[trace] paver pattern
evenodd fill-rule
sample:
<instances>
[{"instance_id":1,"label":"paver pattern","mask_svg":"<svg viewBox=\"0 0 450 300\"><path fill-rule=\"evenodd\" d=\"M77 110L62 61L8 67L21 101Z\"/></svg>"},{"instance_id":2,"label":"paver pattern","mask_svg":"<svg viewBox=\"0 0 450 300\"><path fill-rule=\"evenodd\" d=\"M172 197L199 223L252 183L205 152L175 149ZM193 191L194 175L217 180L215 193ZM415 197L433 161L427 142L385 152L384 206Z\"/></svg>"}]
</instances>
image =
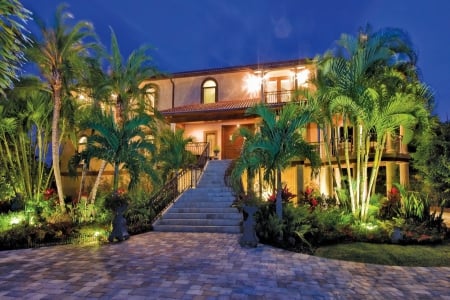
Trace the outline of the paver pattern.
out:
<instances>
[{"instance_id":1,"label":"paver pattern","mask_svg":"<svg viewBox=\"0 0 450 300\"><path fill-rule=\"evenodd\" d=\"M0 299L281 299L450 299L450 267L435 268L384 266L324 259L303 254L289 252L261 244L256 248L241 248L238 242L240 234L150 232L133 236L128 241L98 246L78 246L72 245L0 252Z\"/></svg>"}]
</instances>

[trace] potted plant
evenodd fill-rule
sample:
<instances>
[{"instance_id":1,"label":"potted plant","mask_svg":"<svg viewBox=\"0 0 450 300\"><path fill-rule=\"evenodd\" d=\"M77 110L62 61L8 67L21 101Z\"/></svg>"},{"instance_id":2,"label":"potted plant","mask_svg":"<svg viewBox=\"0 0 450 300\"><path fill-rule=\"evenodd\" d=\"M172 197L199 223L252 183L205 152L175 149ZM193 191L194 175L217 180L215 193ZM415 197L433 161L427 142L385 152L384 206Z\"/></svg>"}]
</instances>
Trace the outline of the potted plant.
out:
<instances>
[{"instance_id":1,"label":"potted plant","mask_svg":"<svg viewBox=\"0 0 450 300\"><path fill-rule=\"evenodd\" d=\"M218 155L220 151L220 148L216 145L213 150L214 154L214 159L218 160L216 159L218 159Z\"/></svg>"},{"instance_id":2,"label":"potted plant","mask_svg":"<svg viewBox=\"0 0 450 300\"><path fill-rule=\"evenodd\" d=\"M127 208L130 201L129 197L124 189L119 188L107 196L105 200L105 207L109 209L113 212L114 216L112 224L113 228L111 233L108 238L109 241L112 242L116 239L120 242L129 238L129 234L127 230L126 221L124 214Z\"/></svg>"}]
</instances>

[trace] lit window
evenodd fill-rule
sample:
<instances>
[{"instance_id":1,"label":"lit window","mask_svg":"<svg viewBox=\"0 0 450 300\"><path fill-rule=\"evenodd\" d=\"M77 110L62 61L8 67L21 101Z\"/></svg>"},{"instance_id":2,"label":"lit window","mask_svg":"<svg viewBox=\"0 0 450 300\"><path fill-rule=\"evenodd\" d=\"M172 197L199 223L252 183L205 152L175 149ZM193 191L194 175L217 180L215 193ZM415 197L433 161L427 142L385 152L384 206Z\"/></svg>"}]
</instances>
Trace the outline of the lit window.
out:
<instances>
[{"instance_id":1,"label":"lit window","mask_svg":"<svg viewBox=\"0 0 450 300\"><path fill-rule=\"evenodd\" d=\"M148 88L146 92L146 107L151 109L155 108L155 107L157 100L157 93L158 89L157 86L151 86L153 87Z\"/></svg>"},{"instance_id":2,"label":"lit window","mask_svg":"<svg viewBox=\"0 0 450 300\"><path fill-rule=\"evenodd\" d=\"M216 81L212 79L207 79L209 80L204 81L202 85L202 103L212 103L217 102L217 85Z\"/></svg>"},{"instance_id":3,"label":"lit window","mask_svg":"<svg viewBox=\"0 0 450 300\"><path fill-rule=\"evenodd\" d=\"M79 140L78 141L78 152L81 152L86 149L87 141L87 137L85 136L81 136Z\"/></svg>"}]
</instances>

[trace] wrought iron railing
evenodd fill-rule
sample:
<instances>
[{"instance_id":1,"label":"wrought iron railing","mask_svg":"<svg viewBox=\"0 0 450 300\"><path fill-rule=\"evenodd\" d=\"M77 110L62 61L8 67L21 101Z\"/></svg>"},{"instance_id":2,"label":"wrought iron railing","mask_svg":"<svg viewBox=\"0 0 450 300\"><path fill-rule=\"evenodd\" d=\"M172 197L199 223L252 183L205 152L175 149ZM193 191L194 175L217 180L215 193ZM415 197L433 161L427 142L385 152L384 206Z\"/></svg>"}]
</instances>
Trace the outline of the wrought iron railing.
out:
<instances>
[{"instance_id":1,"label":"wrought iron railing","mask_svg":"<svg viewBox=\"0 0 450 300\"><path fill-rule=\"evenodd\" d=\"M208 160L210 151L210 144L207 142L193 142L186 145L186 149L196 156L197 160L196 165L201 168L203 168Z\"/></svg>"},{"instance_id":2,"label":"wrought iron railing","mask_svg":"<svg viewBox=\"0 0 450 300\"><path fill-rule=\"evenodd\" d=\"M294 91L290 90L284 90L286 91L282 91L266 92L264 94L264 99L265 103L271 104L275 103L290 102L292 99L294 95Z\"/></svg>"},{"instance_id":3,"label":"wrought iron railing","mask_svg":"<svg viewBox=\"0 0 450 300\"><path fill-rule=\"evenodd\" d=\"M194 154L197 158L196 163L185 169L177 173L175 177L166 182L163 187L156 192L149 202L151 208L155 212L152 222L160 217L165 210L184 192L188 189L196 187L208 159L209 149L209 143L189 143L186 147L187 150Z\"/></svg>"},{"instance_id":4,"label":"wrought iron railing","mask_svg":"<svg viewBox=\"0 0 450 300\"><path fill-rule=\"evenodd\" d=\"M406 154L407 151L404 148L402 144L402 135L396 135L389 139L384 146L383 153L391 153ZM338 156L345 154L345 141L343 140L336 139L329 143L329 145L333 156L339 155ZM352 140L349 140L347 145L350 156L356 153L355 145ZM371 141L369 147L369 153L375 153L376 149L377 143L376 141ZM323 142L315 144L320 148L321 157L325 154L323 147L325 146Z\"/></svg>"}]
</instances>

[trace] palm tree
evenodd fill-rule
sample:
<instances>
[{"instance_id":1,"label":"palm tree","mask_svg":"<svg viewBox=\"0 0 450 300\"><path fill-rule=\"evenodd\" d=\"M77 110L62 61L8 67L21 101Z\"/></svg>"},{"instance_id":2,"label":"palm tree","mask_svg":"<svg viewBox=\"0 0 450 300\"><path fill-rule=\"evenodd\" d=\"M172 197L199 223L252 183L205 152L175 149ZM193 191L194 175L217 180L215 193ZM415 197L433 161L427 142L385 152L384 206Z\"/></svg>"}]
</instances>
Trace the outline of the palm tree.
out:
<instances>
[{"instance_id":1,"label":"palm tree","mask_svg":"<svg viewBox=\"0 0 450 300\"><path fill-rule=\"evenodd\" d=\"M246 189L247 195L251 195L255 194L253 185L256 175L260 173L261 168L263 164L262 159L263 155L257 151L249 151L249 147L256 141L257 134L252 130L246 127L239 127L236 135L243 137L244 139L243 150L242 148L241 154L236 160L233 167L231 174L231 182L233 187L238 194L242 193L243 188L241 179L243 174L246 173L247 177L247 187ZM261 195L262 184L260 175L259 188L259 195Z\"/></svg>"},{"instance_id":2,"label":"palm tree","mask_svg":"<svg viewBox=\"0 0 450 300\"><path fill-rule=\"evenodd\" d=\"M13 78L16 78L16 73L21 64L24 60L24 48L28 46L30 41L27 35L27 31L24 26L30 18L31 12L25 9L19 0L3 0L0 5L0 38L1 42L0 53L0 94L2 94L6 88L11 87Z\"/></svg>"},{"instance_id":3,"label":"palm tree","mask_svg":"<svg viewBox=\"0 0 450 300\"><path fill-rule=\"evenodd\" d=\"M69 12L65 11L66 6L61 4L56 11L54 28L47 26L43 21L36 19L38 25L40 30L40 38L34 37L32 46L29 50L29 55L32 61L36 63L42 76L47 83L52 95L53 105L52 130L52 159L54 175L59 200L62 210L65 211L63 190L60 171L60 146L61 142L60 133L60 125L61 109L63 100L70 97L70 91L74 84L78 83L88 69L89 65L86 58L90 55L89 50L95 48L94 44L85 43L86 39L94 36L93 30L91 24L82 20L71 27L67 21L73 17Z\"/></svg>"},{"instance_id":4,"label":"palm tree","mask_svg":"<svg viewBox=\"0 0 450 300\"><path fill-rule=\"evenodd\" d=\"M259 116L261 118L260 131L252 144L248 148L248 152L259 151L262 155L261 159L265 169L264 178L270 182L275 182L274 187L276 191L276 212L278 217L282 220L282 184L281 177L282 171L288 167L293 160L298 159L309 159L314 171L318 168L321 162L319 156L315 151L314 147L307 143L303 138L300 130L306 126L311 121L312 111L296 103L288 103L277 113L271 110L266 105L257 105L248 109L246 114Z\"/></svg>"},{"instance_id":5,"label":"palm tree","mask_svg":"<svg viewBox=\"0 0 450 300\"><path fill-rule=\"evenodd\" d=\"M169 129L163 129L158 137L160 145L158 159L158 164L162 170L163 181L173 176L177 177L179 170L187 167L195 161L194 155L185 148L187 144L193 141L193 137L184 138L184 130L178 128L175 132Z\"/></svg>"},{"instance_id":6,"label":"palm tree","mask_svg":"<svg viewBox=\"0 0 450 300\"><path fill-rule=\"evenodd\" d=\"M94 62L92 75L89 88L92 93L92 97L95 107L99 101L106 103L110 103L112 99L115 108L116 123L121 124L129 118L143 112L151 112L154 108L150 106L147 100L149 85L143 84L144 80L156 75L157 71L151 64L152 58L146 54L149 48L144 46L132 52L126 61L124 59L121 53L116 36L111 28L111 54L107 57L108 65L108 70L105 74ZM104 161L100 166L95 182L89 196L91 202L95 201L97 191L101 178L108 162Z\"/></svg>"},{"instance_id":7,"label":"palm tree","mask_svg":"<svg viewBox=\"0 0 450 300\"><path fill-rule=\"evenodd\" d=\"M116 35L111 28L111 53L108 59L108 69L107 74L103 74L103 78L98 81L98 85L94 87L97 97L101 97L104 101L108 102L112 99L115 105L116 121L120 124L129 117L147 111L153 111L154 108L149 106L147 102L148 90L152 85L143 83L148 79L158 74L155 67L151 64L153 59L146 53L150 48L147 46L143 46L132 52L125 61L120 51Z\"/></svg>"},{"instance_id":8,"label":"palm tree","mask_svg":"<svg viewBox=\"0 0 450 300\"><path fill-rule=\"evenodd\" d=\"M46 159L51 132L51 119L52 107L49 93L39 89L42 85L38 78L24 78L14 84L15 88L11 90L6 91L6 101L1 101L0 108L0 154L4 167L10 171L6 174L9 183L13 188L17 196L22 195L28 200L32 199L43 191L49 184L50 173L48 169ZM32 85L36 89L29 89Z\"/></svg>"},{"instance_id":9,"label":"palm tree","mask_svg":"<svg viewBox=\"0 0 450 300\"><path fill-rule=\"evenodd\" d=\"M337 55L325 57L320 66L319 73L327 83L324 94L330 99L328 109L335 116L335 120L341 119L344 127L344 152L349 184L348 186L352 210L355 215L363 220L367 218L369 200L374 191L374 185L387 137L402 128L407 135L403 142L408 142L410 132L418 123L426 125L428 116L426 104L429 100L429 93L426 87L419 83L414 75L415 56L408 37L403 31L394 29L378 31L372 34L369 28L357 37L342 35L339 45L341 46ZM355 133L356 164L354 170L351 169L350 156L349 126L353 126ZM370 155L370 140L376 138L376 150L374 155L372 172L369 177L368 170Z\"/></svg>"},{"instance_id":10,"label":"palm tree","mask_svg":"<svg viewBox=\"0 0 450 300\"><path fill-rule=\"evenodd\" d=\"M155 153L155 145L146 138L147 134L146 129L149 129L149 125L153 118L146 114L142 114L125 121L122 126L117 125L112 114L99 113L95 120L89 120L84 124L84 128L89 128L95 130L95 134L88 137L87 147L80 155L85 158L88 165L91 159L96 158L103 160L112 165L114 169L113 191L117 191L119 184L119 173L120 169L126 169L131 177L128 185L128 189L134 188L137 184L142 173L148 174L154 180L158 180L149 159Z\"/></svg>"}]
</instances>

